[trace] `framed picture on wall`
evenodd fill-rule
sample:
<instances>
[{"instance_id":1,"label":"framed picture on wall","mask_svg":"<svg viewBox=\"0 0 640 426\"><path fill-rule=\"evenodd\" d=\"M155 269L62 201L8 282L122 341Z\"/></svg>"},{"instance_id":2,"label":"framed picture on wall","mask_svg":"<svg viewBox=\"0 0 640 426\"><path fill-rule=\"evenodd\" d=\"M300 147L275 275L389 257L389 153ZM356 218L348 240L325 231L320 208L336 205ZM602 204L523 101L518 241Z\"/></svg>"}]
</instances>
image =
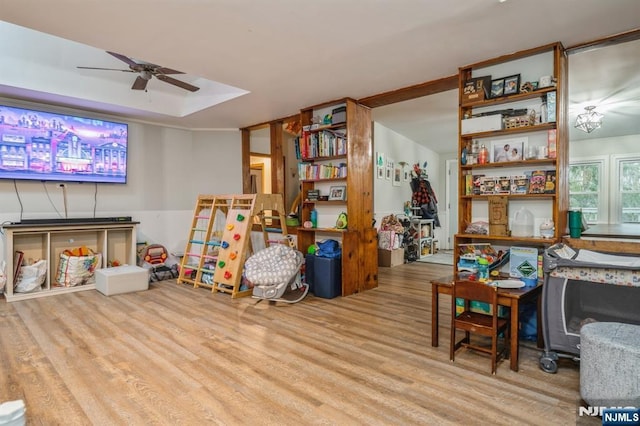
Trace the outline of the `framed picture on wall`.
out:
<instances>
[{"instance_id":1,"label":"framed picture on wall","mask_svg":"<svg viewBox=\"0 0 640 426\"><path fill-rule=\"evenodd\" d=\"M402 167L398 165L396 165L393 170L393 186L401 186L402 182Z\"/></svg>"}]
</instances>

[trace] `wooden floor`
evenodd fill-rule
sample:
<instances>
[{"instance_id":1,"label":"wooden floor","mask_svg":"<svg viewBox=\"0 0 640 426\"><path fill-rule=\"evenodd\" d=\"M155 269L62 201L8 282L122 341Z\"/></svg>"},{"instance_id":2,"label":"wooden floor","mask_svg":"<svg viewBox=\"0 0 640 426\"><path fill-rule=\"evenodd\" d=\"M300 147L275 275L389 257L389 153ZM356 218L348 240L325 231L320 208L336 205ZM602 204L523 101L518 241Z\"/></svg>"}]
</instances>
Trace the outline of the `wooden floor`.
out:
<instances>
[{"instance_id":1,"label":"wooden floor","mask_svg":"<svg viewBox=\"0 0 640 426\"><path fill-rule=\"evenodd\" d=\"M450 273L451 267L416 262L392 268L380 268L379 288L352 296L328 300L309 296L298 304L284 305L248 298L232 299L227 295L165 281L151 284L149 291L106 297L93 290L11 303L0 301L0 401L22 399L26 401L28 425L199 425L206 424L297 425L339 425L532 424L547 425L600 424L598 418L576 418L579 401L579 370L572 360L561 360L557 374L546 374L537 367L539 352L531 342L521 349L520 372L515 373L503 362L492 377L488 358L478 353L462 352L453 364L448 358L448 319L442 320L441 345L437 348L430 347L430 279ZM444 295L440 311L444 319L450 307Z\"/></svg>"}]
</instances>

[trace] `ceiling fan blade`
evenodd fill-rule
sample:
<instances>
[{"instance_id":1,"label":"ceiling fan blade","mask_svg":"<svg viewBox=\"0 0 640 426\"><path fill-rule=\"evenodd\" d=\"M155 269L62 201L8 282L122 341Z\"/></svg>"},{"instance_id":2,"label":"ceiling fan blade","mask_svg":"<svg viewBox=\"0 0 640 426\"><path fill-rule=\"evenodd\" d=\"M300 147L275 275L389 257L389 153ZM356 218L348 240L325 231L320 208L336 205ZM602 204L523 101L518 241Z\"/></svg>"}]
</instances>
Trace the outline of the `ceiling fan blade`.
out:
<instances>
[{"instance_id":1,"label":"ceiling fan blade","mask_svg":"<svg viewBox=\"0 0 640 426\"><path fill-rule=\"evenodd\" d=\"M192 92L195 92L199 90L199 87L194 86L190 84L167 76L162 74L159 74L155 76L160 80L165 82L176 86Z\"/></svg>"},{"instance_id":2,"label":"ceiling fan blade","mask_svg":"<svg viewBox=\"0 0 640 426\"><path fill-rule=\"evenodd\" d=\"M179 71L168 68L163 67L159 67L153 70L153 71L159 74L184 74L184 72Z\"/></svg>"},{"instance_id":3,"label":"ceiling fan blade","mask_svg":"<svg viewBox=\"0 0 640 426\"><path fill-rule=\"evenodd\" d=\"M145 90L148 82L148 80L143 78L139 75L134 82L131 88L133 90Z\"/></svg>"},{"instance_id":4,"label":"ceiling fan blade","mask_svg":"<svg viewBox=\"0 0 640 426\"><path fill-rule=\"evenodd\" d=\"M78 69L98 70L120 71L123 72L135 72L135 71L128 69L121 69L105 68L93 67L77 66Z\"/></svg>"},{"instance_id":5,"label":"ceiling fan blade","mask_svg":"<svg viewBox=\"0 0 640 426\"><path fill-rule=\"evenodd\" d=\"M107 52L107 53L124 62L133 67L140 65L134 61L126 56L114 52L108 51Z\"/></svg>"}]
</instances>

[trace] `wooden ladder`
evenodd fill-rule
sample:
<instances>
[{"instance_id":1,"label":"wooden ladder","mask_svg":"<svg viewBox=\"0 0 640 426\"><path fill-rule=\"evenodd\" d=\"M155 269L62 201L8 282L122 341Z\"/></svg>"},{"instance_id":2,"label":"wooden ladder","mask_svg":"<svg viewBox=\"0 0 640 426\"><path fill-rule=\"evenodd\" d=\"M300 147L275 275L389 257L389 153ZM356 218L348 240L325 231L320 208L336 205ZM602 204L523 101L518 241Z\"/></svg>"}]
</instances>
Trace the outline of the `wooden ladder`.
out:
<instances>
[{"instance_id":1,"label":"wooden ladder","mask_svg":"<svg viewBox=\"0 0 640 426\"><path fill-rule=\"evenodd\" d=\"M281 194L246 194L234 196L227 215L227 219L213 279L213 293L218 291L231 294L232 298L246 296L252 293L252 288L242 288L242 277L244 261L255 251L251 240L251 232L255 226L261 230L265 248L275 243L292 243L286 228L286 212ZM269 233L279 233L283 237L279 240L269 240Z\"/></svg>"},{"instance_id":2,"label":"wooden ladder","mask_svg":"<svg viewBox=\"0 0 640 426\"><path fill-rule=\"evenodd\" d=\"M241 194L239 195L200 195L197 200L191 227L177 282L191 284L196 288L201 287L211 288L213 292L222 292L231 294L232 298L250 295L253 289L242 287L242 280L244 261L255 251L251 239L251 232L255 227L261 230L265 247L278 243L284 243L293 246L293 241L286 228L286 211L281 194ZM225 215L224 230L216 220L216 216L220 221L219 211ZM281 239L269 239L269 234L281 234Z\"/></svg>"},{"instance_id":3,"label":"wooden ladder","mask_svg":"<svg viewBox=\"0 0 640 426\"><path fill-rule=\"evenodd\" d=\"M213 281L212 277L217 257L215 253L220 245L222 223L216 223L216 217L221 222L225 220L229 205L229 196L199 195L197 200L186 246L180 265L180 269L177 283L191 284L195 287L203 286L211 287Z\"/></svg>"}]
</instances>

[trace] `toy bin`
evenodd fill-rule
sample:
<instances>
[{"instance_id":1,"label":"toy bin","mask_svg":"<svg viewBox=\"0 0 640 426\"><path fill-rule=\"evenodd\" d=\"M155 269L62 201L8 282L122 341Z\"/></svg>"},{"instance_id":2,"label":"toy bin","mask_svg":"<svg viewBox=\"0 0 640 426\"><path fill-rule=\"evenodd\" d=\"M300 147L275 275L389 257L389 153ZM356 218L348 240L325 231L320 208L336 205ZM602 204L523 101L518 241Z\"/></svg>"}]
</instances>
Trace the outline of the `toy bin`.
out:
<instances>
[{"instance_id":1,"label":"toy bin","mask_svg":"<svg viewBox=\"0 0 640 426\"><path fill-rule=\"evenodd\" d=\"M329 299L342 295L341 270L341 258L328 258L316 256L307 256L307 267L312 263L313 279L309 290L317 297ZM314 258L309 262L309 257ZM306 273L309 274L309 268Z\"/></svg>"}]
</instances>

